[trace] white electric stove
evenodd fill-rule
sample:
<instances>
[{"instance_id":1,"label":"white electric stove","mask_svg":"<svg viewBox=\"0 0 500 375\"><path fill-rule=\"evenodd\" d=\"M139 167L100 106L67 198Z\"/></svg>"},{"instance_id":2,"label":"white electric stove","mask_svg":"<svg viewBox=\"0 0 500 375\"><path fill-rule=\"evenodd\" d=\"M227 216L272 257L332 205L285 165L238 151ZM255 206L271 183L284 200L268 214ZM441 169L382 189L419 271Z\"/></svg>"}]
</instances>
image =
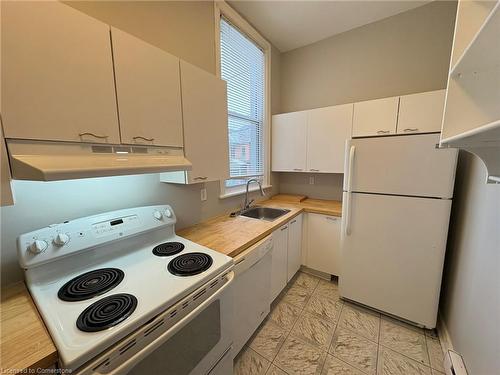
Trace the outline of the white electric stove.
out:
<instances>
[{"instance_id":1,"label":"white electric stove","mask_svg":"<svg viewBox=\"0 0 500 375\"><path fill-rule=\"evenodd\" d=\"M205 374L215 367L228 367L217 363L226 356L231 346L231 291L229 287L233 277L231 258L178 236L174 232L175 216L170 206L163 205L120 210L52 225L20 236L18 240L19 263L25 270L26 283L45 322L58 350L61 367L84 373L132 374L147 371L182 374ZM176 354L183 346L186 354Z\"/></svg>"}]
</instances>

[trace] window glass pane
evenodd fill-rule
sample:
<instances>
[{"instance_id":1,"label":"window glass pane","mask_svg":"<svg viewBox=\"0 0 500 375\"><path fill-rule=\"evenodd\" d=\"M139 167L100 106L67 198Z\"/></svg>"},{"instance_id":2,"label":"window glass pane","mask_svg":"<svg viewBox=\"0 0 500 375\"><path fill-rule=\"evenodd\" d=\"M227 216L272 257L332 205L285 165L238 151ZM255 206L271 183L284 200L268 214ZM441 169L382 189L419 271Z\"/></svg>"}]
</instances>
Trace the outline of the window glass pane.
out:
<instances>
[{"instance_id":1,"label":"window glass pane","mask_svg":"<svg viewBox=\"0 0 500 375\"><path fill-rule=\"evenodd\" d=\"M263 176L263 133L265 65L265 57L263 52L254 42L223 18L221 18L221 76L227 83L229 117L228 122L230 158L230 177ZM245 183L245 178L235 180L229 180L225 183L227 187L237 186Z\"/></svg>"}]
</instances>

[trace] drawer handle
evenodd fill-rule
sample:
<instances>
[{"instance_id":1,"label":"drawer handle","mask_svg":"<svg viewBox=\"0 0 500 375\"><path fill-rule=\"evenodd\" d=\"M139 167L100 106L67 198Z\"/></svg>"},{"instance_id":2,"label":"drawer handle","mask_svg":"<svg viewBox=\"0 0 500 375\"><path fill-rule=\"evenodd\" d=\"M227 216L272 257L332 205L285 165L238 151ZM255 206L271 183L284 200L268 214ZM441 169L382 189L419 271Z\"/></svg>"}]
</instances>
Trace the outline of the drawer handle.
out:
<instances>
[{"instance_id":1,"label":"drawer handle","mask_svg":"<svg viewBox=\"0 0 500 375\"><path fill-rule=\"evenodd\" d=\"M317 169L310 169L310 171L318 172L321 170Z\"/></svg>"},{"instance_id":2,"label":"drawer handle","mask_svg":"<svg viewBox=\"0 0 500 375\"><path fill-rule=\"evenodd\" d=\"M83 133L79 133L79 135L80 137L85 136L91 136L100 139L106 139L110 137L107 135L99 135L89 132L85 132Z\"/></svg>"},{"instance_id":3,"label":"drawer handle","mask_svg":"<svg viewBox=\"0 0 500 375\"><path fill-rule=\"evenodd\" d=\"M381 130L377 131L377 134L386 134L390 133L390 130Z\"/></svg>"},{"instance_id":4,"label":"drawer handle","mask_svg":"<svg viewBox=\"0 0 500 375\"><path fill-rule=\"evenodd\" d=\"M285 231L284 230L288 229L288 226L284 226L286 227L281 228L281 231Z\"/></svg>"},{"instance_id":5,"label":"drawer handle","mask_svg":"<svg viewBox=\"0 0 500 375\"><path fill-rule=\"evenodd\" d=\"M338 219L336 217L326 216L326 219L332 221L337 221Z\"/></svg>"},{"instance_id":6,"label":"drawer handle","mask_svg":"<svg viewBox=\"0 0 500 375\"><path fill-rule=\"evenodd\" d=\"M209 177L204 176L202 177L195 177L194 180L205 180Z\"/></svg>"},{"instance_id":7,"label":"drawer handle","mask_svg":"<svg viewBox=\"0 0 500 375\"><path fill-rule=\"evenodd\" d=\"M294 220L289 223L292 224L296 223L296 220Z\"/></svg>"},{"instance_id":8,"label":"drawer handle","mask_svg":"<svg viewBox=\"0 0 500 375\"><path fill-rule=\"evenodd\" d=\"M244 257L240 259L234 264L235 266L240 264L245 261L245 258Z\"/></svg>"},{"instance_id":9,"label":"drawer handle","mask_svg":"<svg viewBox=\"0 0 500 375\"><path fill-rule=\"evenodd\" d=\"M419 130L418 128L408 128L404 129L404 132L415 132Z\"/></svg>"},{"instance_id":10,"label":"drawer handle","mask_svg":"<svg viewBox=\"0 0 500 375\"><path fill-rule=\"evenodd\" d=\"M295 168L292 170L297 171L301 171L304 169Z\"/></svg>"},{"instance_id":11,"label":"drawer handle","mask_svg":"<svg viewBox=\"0 0 500 375\"><path fill-rule=\"evenodd\" d=\"M154 138L148 138L141 136L136 136L132 138L134 139L132 140L136 140L141 139L145 141L152 142L154 141Z\"/></svg>"}]
</instances>

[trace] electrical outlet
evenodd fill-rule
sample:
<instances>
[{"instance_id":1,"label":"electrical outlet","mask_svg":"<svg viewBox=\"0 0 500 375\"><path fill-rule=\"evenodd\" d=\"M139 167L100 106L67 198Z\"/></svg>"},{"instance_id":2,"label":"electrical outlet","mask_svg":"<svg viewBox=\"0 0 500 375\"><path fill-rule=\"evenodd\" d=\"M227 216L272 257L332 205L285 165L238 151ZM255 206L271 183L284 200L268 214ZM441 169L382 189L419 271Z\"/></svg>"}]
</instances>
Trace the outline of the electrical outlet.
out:
<instances>
[{"instance_id":1,"label":"electrical outlet","mask_svg":"<svg viewBox=\"0 0 500 375\"><path fill-rule=\"evenodd\" d=\"M309 179L309 184L314 185L315 183L315 178L314 176L310 176Z\"/></svg>"},{"instance_id":2,"label":"electrical outlet","mask_svg":"<svg viewBox=\"0 0 500 375\"><path fill-rule=\"evenodd\" d=\"M207 192L206 188L202 188L200 191L201 195L201 201L206 201L207 199Z\"/></svg>"}]
</instances>

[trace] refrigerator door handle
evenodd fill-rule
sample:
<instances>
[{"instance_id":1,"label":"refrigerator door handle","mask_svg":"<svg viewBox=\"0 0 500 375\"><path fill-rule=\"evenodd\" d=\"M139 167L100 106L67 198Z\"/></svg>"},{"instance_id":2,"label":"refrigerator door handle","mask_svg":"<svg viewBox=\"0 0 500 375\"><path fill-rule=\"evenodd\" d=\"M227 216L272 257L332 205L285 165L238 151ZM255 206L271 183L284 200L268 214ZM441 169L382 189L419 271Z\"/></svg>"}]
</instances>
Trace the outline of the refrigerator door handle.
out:
<instances>
[{"instance_id":1,"label":"refrigerator door handle","mask_svg":"<svg viewBox=\"0 0 500 375\"><path fill-rule=\"evenodd\" d=\"M355 152L355 146L351 145L349 153L348 177L347 186L347 195L346 208L345 213L346 211L345 224L345 235L347 236L351 234L350 221L350 217L352 194L352 183L353 167Z\"/></svg>"},{"instance_id":2,"label":"refrigerator door handle","mask_svg":"<svg viewBox=\"0 0 500 375\"><path fill-rule=\"evenodd\" d=\"M351 192L347 192L346 212L345 223L345 235L348 236L351 234L350 221L351 221L350 218L351 204L352 194Z\"/></svg>"},{"instance_id":3,"label":"refrigerator door handle","mask_svg":"<svg viewBox=\"0 0 500 375\"><path fill-rule=\"evenodd\" d=\"M347 187L347 191L350 192L351 192L352 188L353 162L354 162L355 150L355 146L353 145L351 145L349 153L348 175Z\"/></svg>"}]
</instances>

